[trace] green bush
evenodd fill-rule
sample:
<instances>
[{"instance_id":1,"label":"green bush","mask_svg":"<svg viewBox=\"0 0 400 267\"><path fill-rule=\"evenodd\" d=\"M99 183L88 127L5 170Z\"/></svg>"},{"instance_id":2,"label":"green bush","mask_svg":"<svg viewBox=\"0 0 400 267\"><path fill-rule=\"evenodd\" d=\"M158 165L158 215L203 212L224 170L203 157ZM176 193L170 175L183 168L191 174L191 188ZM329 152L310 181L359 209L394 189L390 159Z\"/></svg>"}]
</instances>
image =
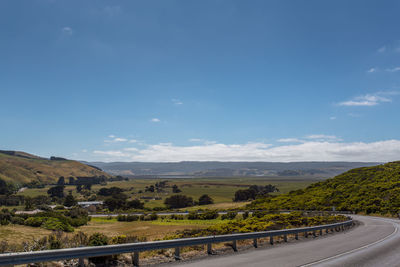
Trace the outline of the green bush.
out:
<instances>
[{"instance_id":1,"label":"green bush","mask_svg":"<svg viewBox=\"0 0 400 267\"><path fill-rule=\"evenodd\" d=\"M74 228L70 225L64 222L60 221L60 219L50 217L46 219L42 225L43 228L50 230L60 230L66 232L73 232L74 230Z\"/></svg>"},{"instance_id":2,"label":"green bush","mask_svg":"<svg viewBox=\"0 0 400 267\"><path fill-rule=\"evenodd\" d=\"M108 237L105 235L101 233L93 233L89 238L88 246L99 246L108 245Z\"/></svg>"},{"instance_id":3,"label":"green bush","mask_svg":"<svg viewBox=\"0 0 400 267\"><path fill-rule=\"evenodd\" d=\"M45 218L41 217L31 217L27 218L24 222L24 225L35 227L40 227L43 223L45 220Z\"/></svg>"}]
</instances>

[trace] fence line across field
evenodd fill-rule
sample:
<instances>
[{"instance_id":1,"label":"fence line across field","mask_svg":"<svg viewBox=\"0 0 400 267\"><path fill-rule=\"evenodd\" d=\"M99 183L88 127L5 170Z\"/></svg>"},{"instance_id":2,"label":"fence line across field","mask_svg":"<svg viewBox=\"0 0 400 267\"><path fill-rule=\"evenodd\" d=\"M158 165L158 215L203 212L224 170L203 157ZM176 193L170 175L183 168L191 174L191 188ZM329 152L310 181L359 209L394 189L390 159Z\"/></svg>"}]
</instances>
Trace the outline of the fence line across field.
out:
<instances>
[{"instance_id":1,"label":"fence line across field","mask_svg":"<svg viewBox=\"0 0 400 267\"><path fill-rule=\"evenodd\" d=\"M180 248L183 247L198 245L207 245L207 251L210 255L213 243L228 242L232 241L232 247L236 252L236 241L249 239L253 239L253 245L257 248L257 238L270 238L270 243L273 244L273 238L277 236L283 236L284 241L287 241L287 235L295 235L295 238L298 239L298 234L304 233L306 238L311 231L315 237L317 230L322 234L322 230L334 230L338 231L353 225L353 219L347 221L331 224L300 228L246 233L231 234L191 238L185 238L168 240L112 245L89 247L85 247L73 248L50 250L27 252L0 254L0 266L10 266L20 264L36 263L72 259L79 259L80 265L83 266L83 259L93 257L115 255L119 254L132 253L132 261L134 266L139 266L139 253L145 251L175 248L175 259L180 261Z\"/></svg>"}]
</instances>

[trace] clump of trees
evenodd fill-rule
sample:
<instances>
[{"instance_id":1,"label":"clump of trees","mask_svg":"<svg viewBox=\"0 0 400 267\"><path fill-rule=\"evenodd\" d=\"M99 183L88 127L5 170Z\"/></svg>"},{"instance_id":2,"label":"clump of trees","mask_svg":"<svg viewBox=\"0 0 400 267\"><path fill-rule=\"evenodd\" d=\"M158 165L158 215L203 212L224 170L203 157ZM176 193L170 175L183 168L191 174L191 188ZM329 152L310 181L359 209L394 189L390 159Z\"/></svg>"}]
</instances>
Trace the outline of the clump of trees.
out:
<instances>
[{"instance_id":1,"label":"clump of trees","mask_svg":"<svg viewBox=\"0 0 400 267\"><path fill-rule=\"evenodd\" d=\"M122 188L117 187L113 186L115 187L106 188L104 187L99 189L98 195L105 196L110 196L115 195L113 196L120 194L124 191Z\"/></svg>"},{"instance_id":2,"label":"clump of trees","mask_svg":"<svg viewBox=\"0 0 400 267\"><path fill-rule=\"evenodd\" d=\"M269 184L270 185L263 186L253 185L251 186L247 189L242 189L235 192L234 200L235 202L242 201L253 200L259 197L262 197L267 195L270 193L275 192L279 192L279 189L273 185Z\"/></svg>"},{"instance_id":3,"label":"clump of trees","mask_svg":"<svg viewBox=\"0 0 400 267\"><path fill-rule=\"evenodd\" d=\"M217 211L215 210L209 210L211 211L199 212L190 212L188 216L188 219L191 220L210 220L218 218L219 215Z\"/></svg>"},{"instance_id":4,"label":"clump of trees","mask_svg":"<svg viewBox=\"0 0 400 267\"><path fill-rule=\"evenodd\" d=\"M174 195L165 199L164 204L168 207L173 209L178 208L182 208L189 207L194 205L194 202L192 198L185 195L181 195L177 194L179 195Z\"/></svg>"},{"instance_id":5,"label":"clump of trees","mask_svg":"<svg viewBox=\"0 0 400 267\"><path fill-rule=\"evenodd\" d=\"M199 197L198 205L206 205L213 204L214 202L212 198L207 194L205 194Z\"/></svg>"},{"instance_id":6,"label":"clump of trees","mask_svg":"<svg viewBox=\"0 0 400 267\"><path fill-rule=\"evenodd\" d=\"M9 211L8 209L4 209L0 211L0 225L17 224L24 225L34 227L39 227L50 230L58 230L66 232L74 232L74 227L78 227L86 224L89 220L88 214L86 210L76 207L64 212L52 211L46 211L30 215L26 214L17 214L13 211Z\"/></svg>"},{"instance_id":7,"label":"clump of trees","mask_svg":"<svg viewBox=\"0 0 400 267\"><path fill-rule=\"evenodd\" d=\"M182 192L182 190L178 188L178 187L176 184L172 186L172 192L174 193L178 193Z\"/></svg>"}]
</instances>

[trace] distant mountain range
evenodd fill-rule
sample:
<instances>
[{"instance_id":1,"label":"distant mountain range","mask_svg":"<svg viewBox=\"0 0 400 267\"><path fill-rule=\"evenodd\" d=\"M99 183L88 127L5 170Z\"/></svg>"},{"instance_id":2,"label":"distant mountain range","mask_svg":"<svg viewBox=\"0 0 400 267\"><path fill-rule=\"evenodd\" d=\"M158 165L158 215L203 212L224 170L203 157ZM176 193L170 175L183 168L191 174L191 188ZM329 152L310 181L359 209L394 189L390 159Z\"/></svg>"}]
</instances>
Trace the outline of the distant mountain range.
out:
<instances>
[{"instance_id":1,"label":"distant mountain range","mask_svg":"<svg viewBox=\"0 0 400 267\"><path fill-rule=\"evenodd\" d=\"M191 162L166 163L160 163L152 162L148 163L140 162L113 162L109 163L99 162L83 162L98 167L107 172L114 175L120 175L130 177L257 177L269 177L273 176L280 177L293 177L326 178L334 176L354 168L372 166L380 163L362 162L293 162L287 163L271 162Z\"/></svg>"},{"instance_id":2,"label":"distant mountain range","mask_svg":"<svg viewBox=\"0 0 400 267\"><path fill-rule=\"evenodd\" d=\"M78 177L104 177L108 178L112 176L106 173L94 166L90 166L79 162L58 157L44 158L30 154L25 152L0 150L0 179L11 182L21 183L21 184L35 181L42 183L55 183L60 176L77 178Z\"/></svg>"}]
</instances>

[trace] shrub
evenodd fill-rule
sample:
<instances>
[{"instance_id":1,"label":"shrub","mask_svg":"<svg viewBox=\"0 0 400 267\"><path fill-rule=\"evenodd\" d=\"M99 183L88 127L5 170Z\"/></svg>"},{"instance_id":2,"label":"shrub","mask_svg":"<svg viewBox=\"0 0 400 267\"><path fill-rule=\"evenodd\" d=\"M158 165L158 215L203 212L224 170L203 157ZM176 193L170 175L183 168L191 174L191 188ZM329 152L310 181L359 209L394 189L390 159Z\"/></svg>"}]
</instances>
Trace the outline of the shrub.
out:
<instances>
[{"instance_id":1,"label":"shrub","mask_svg":"<svg viewBox=\"0 0 400 267\"><path fill-rule=\"evenodd\" d=\"M31 217L27 218L24 222L24 225L35 227L40 227L43 223L45 219L46 218L40 217Z\"/></svg>"},{"instance_id":2,"label":"shrub","mask_svg":"<svg viewBox=\"0 0 400 267\"><path fill-rule=\"evenodd\" d=\"M60 219L56 218L50 218L52 217L46 219L42 225L43 228L50 230L59 230L67 232L73 232L74 230L74 228L70 225L64 222L60 221Z\"/></svg>"},{"instance_id":3,"label":"shrub","mask_svg":"<svg viewBox=\"0 0 400 267\"><path fill-rule=\"evenodd\" d=\"M100 246L107 245L108 243L108 237L105 235L101 233L93 233L89 238L88 245L91 246Z\"/></svg>"}]
</instances>

